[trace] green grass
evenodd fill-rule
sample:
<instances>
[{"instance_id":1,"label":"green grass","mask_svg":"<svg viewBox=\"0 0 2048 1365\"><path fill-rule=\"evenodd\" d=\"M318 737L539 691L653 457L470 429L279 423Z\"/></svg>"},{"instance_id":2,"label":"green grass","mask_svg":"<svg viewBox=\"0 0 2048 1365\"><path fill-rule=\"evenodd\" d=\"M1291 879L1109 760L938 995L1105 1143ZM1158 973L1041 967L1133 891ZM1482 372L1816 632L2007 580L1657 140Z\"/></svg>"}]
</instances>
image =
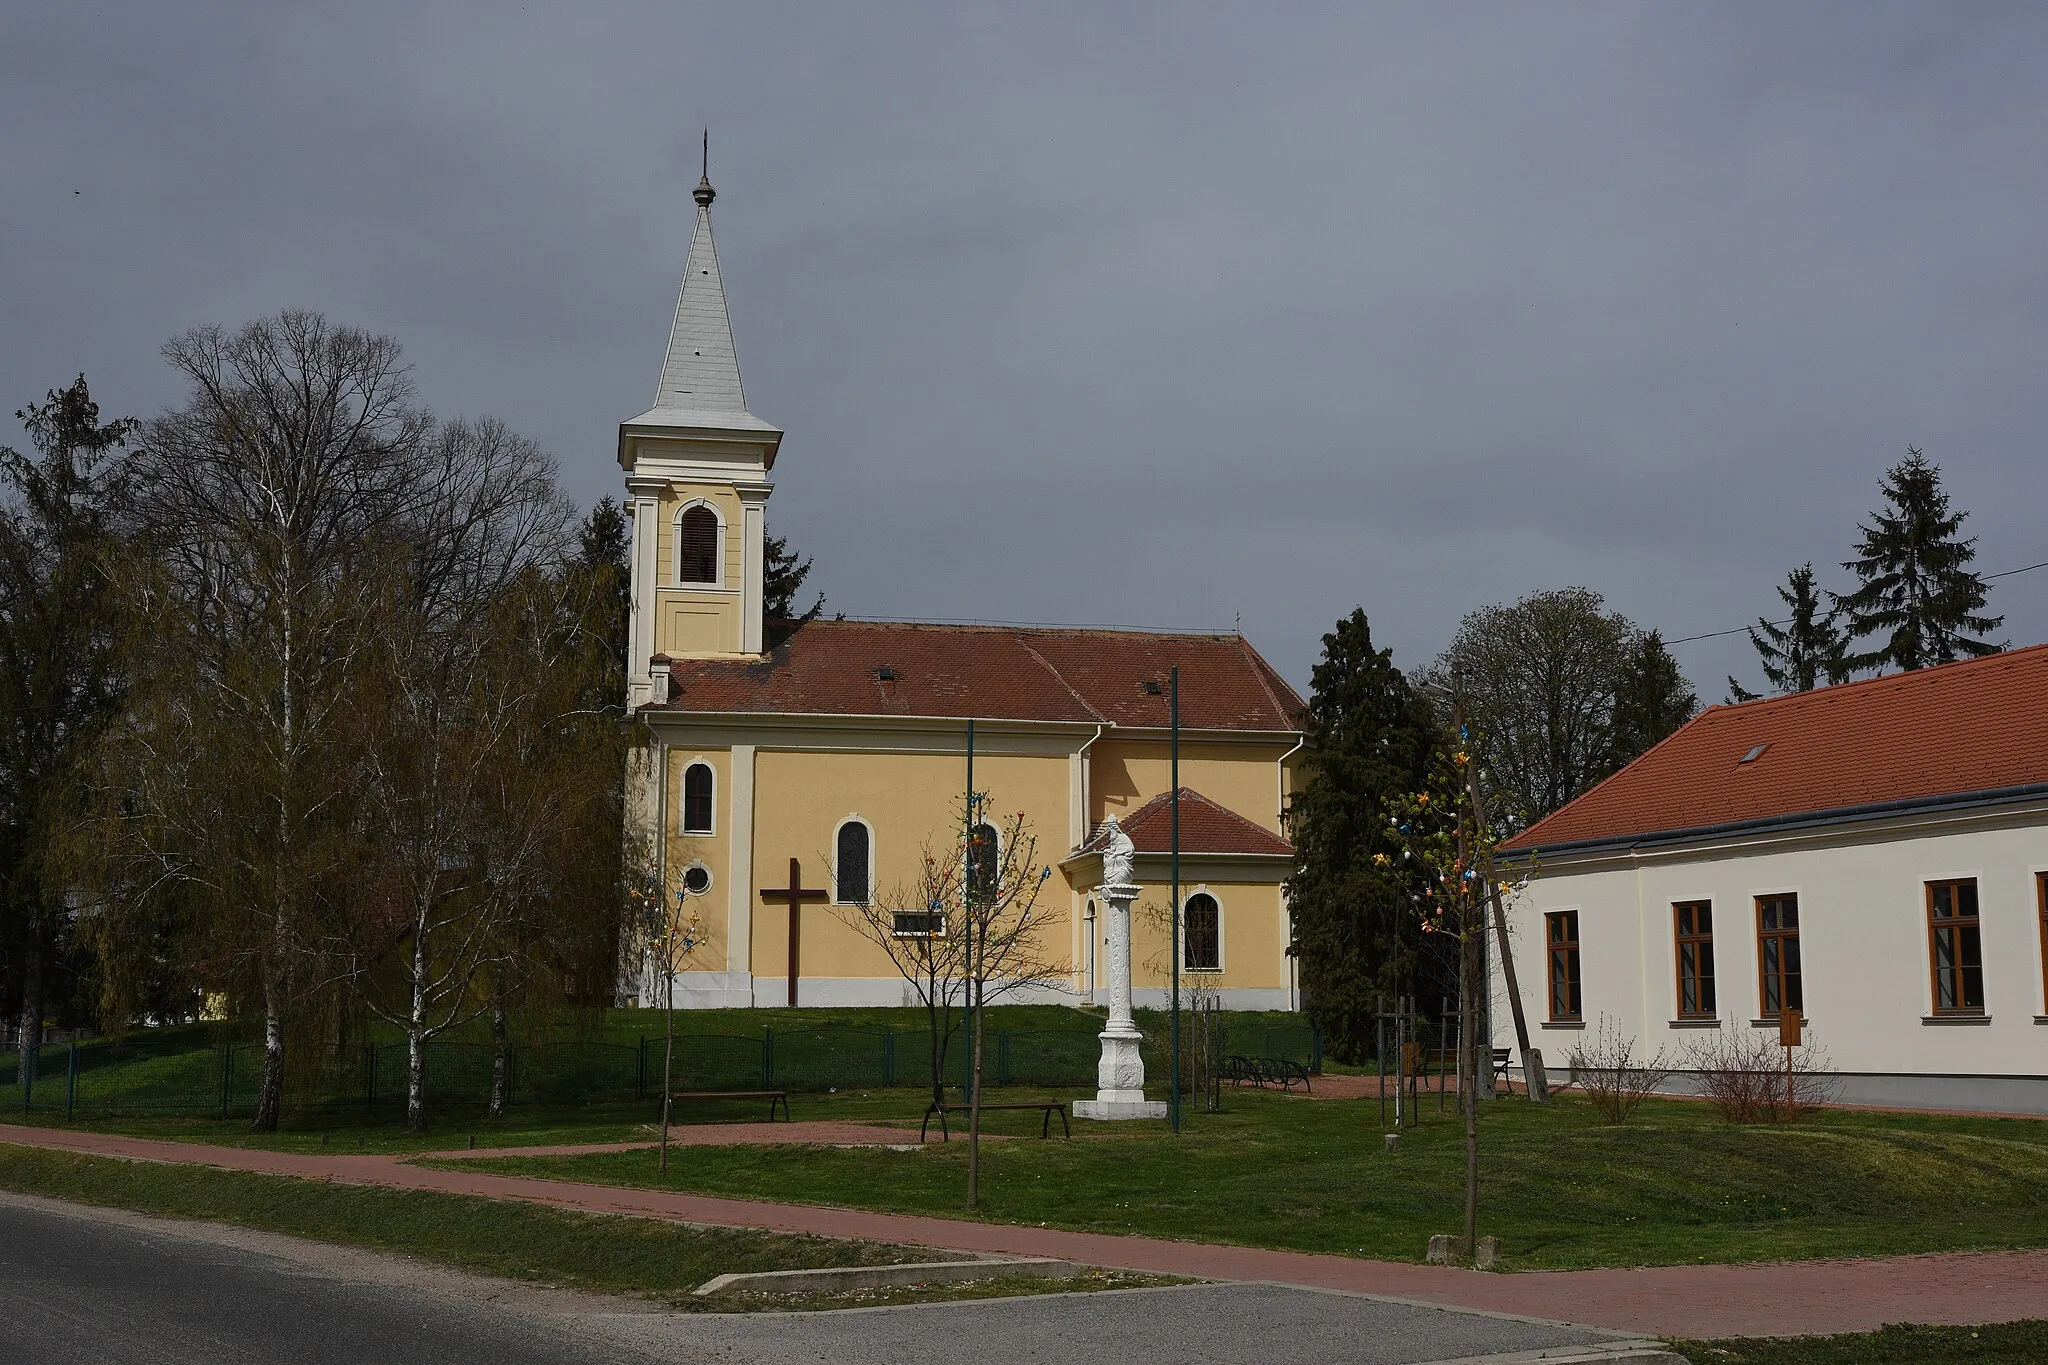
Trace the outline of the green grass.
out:
<instances>
[{"instance_id":1,"label":"green grass","mask_svg":"<svg viewBox=\"0 0 2048 1365\"><path fill-rule=\"evenodd\" d=\"M1792 1128L1732 1128L1699 1103L1651 1101L1629 1126L1605 1127L1582 1101L1565 1097L1546 1109L1511 1100L1488 1106L1482 1128L1481 1230L1501 1237L1510 1268L1563 1268L1811 1258L2048 1245L2048 1123L1845 1111ZM1191 1116L1187 1134L1173 1139L1160 1124L1076 1125L1076 1141L1038 1142L1035 1115L992 1115L991 1129L1030 1137L986 1147L983 1217L991 1221L1419 1261L1430 1234L1456 1230L1462 1205L1462 1133L1456 1118L1428 1107L1397 1153L1382 1152L1376 1105L1230 1091L1225 1114ZM965 1144L905 1152L778 1147L694 1148L663 1179L643 1153L486 1160L489 1169L566 1179L941 1216L964 1216ZM917 1099L883 1094L814 1097L798 1107L800 1117L915 1118Z\"/></svg>"},{"instance_id":2,"label":"green grass","mask_svg":"<svg viewBox=\"0 0 2048 1365\"><path fill-rule=\"evenodd\" d=\"M1709 1342L1676 1341L1668 1343L1695 1365L2035 1365L2048 1360L2048 1321L2037 1320L1972 1327L1924 1326L1889 1326L1875 1333L1820 1337L1732 1339Z\"/></svg>"},{"instance_id":3,"label":"green grass","mask_svg":"<svg viewBox=\"0 0 2048 1365\"><path fill-rule=\"evenodd\" d=\"M0 1188L162 1216L223 1222L291 1235L414 1255L496 1276L602 1291L674 1297L719 1274L944 1259L926 1249L739 1230L719 1230L419 1191L397 1191L189 1166L171 1166L0 1145Z\"/></svg>"},{"instance_id":4,"label":"green grass","mask_svg":"<svg viewBox=\"0 0 2048 1365\"><path fill-rule=\"evenodd\" d=\"M961 1259L957 1254L927 1248L742 1230L714 1229L420 1191L396 1191L189 1166L172 1166L0 1145L0 1189L174 1218L206 1220L427 1259L473 1272L553 1286L654 1298L688 1311L809 1310L1178 1284L1169 1277L1091 1271L1065 1280L1007 1277L971 1282L795 1295L740 1292L694 1298L695 1286L719 1274Z\"/></svg>"}]
</instances>

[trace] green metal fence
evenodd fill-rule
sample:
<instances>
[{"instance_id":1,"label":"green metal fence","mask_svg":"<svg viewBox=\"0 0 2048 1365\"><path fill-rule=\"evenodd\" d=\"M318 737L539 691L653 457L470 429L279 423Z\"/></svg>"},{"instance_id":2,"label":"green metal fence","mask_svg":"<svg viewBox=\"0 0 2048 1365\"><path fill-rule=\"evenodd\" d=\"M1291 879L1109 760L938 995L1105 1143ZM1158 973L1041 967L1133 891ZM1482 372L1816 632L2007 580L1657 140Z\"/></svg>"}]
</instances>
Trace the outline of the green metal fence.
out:
<instances>
[{"instance_id":1,"label":"green metal fence","mask_svg":"<svg viewBox=\"0 0 2048 1365\"><path fill-rule=\"evenodd\" d=\"M209 1044L186 1038L47 1044L37 1051L25 1086L15 1054L0 1057L0 1113L11 1103L18 1111L72 1115L177 1114L235 1117L252 1113L264 1058L260 1043ZM675 1090L717 1090L921 1087L930 1084L930 1035L927 1031L820 1026L737 1035L678 1033L669 1083ZM513 1105L601 1103L650 1099L661 1092L665 1036L649 1033L634 1043L569 1041L512 1047L507 1056L507 1097ZM361 1107L371 1112L402 1109L408 1092L409 1048L402 1042L289 1054L285 1096L287 1107ZM990 1031L984 1041L983 1075L991 1086L1093 1087L1099 1049L1093 1029ZM489 1042L435 1041L422 1048L422 1085L431 1103L484 1104L492 1094L497 1053ZM1306 1025L1255 1023L1230 1033L1230 1052L1290 1059L1320 1070L1320 1038ZM967 1063L965 1034L957 1029L948 1040L941 1072L949 1088L961 1085ZM1148 1073L1164 1078L1169 1067L1165 1037L1148 1036L1143 1047Z\"/></svg>"}]
</instances>

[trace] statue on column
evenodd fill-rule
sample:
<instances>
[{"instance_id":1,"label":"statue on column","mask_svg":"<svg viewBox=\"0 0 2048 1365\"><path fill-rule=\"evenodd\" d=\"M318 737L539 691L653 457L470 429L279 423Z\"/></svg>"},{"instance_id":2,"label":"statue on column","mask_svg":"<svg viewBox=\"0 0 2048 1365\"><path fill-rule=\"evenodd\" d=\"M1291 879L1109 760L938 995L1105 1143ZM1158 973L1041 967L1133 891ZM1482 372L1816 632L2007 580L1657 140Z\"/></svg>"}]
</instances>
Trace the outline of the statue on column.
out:
<instances>
[{"instance_id":1,"label":"statue on column","mask_svg":"<svg viewBox=\"0 0 2048 1365\"><path fill-rule=\"evenodd\" d=\"M1136 846L1111 815L1098 833L1095 845L1102 859L1102 880L1096 891L1106 908L1107 961L1110 994L1109 1017L1100 1036L1097 1098L1072 1104L1074 1117L1113 1120L1165 1117L1167 1105L1159 1101L1148 1101L1144 1094L1144 1068L1140 1048L1143 1036L1132 1020L1132 988L1130 906L1142 889L1134 883Z\"/></svg>"}]
</instances>

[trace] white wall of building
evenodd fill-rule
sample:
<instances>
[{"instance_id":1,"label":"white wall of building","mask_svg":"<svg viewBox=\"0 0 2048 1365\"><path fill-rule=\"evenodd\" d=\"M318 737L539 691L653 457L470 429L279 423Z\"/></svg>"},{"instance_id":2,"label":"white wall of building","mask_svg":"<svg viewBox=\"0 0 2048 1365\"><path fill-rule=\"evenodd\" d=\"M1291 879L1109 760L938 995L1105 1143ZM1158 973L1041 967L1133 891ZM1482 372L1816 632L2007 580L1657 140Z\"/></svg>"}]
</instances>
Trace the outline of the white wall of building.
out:
<instances>
[{"instance_id":1,"label":"white wall of building","mask_svg":"<svg viewBox=\"0 0 2048 1365\"><path fill-rule=\"evenodd\" d=\"M1761 1012L1755 899L1790 890L1799 896L1804 1005L1811 1041L1823 1047L1841 1076L1843 1101L2048 1113L2048 1022L2038 876L2048 869L2048 805L1997 811L1935 811L1828 829L1790 830L1676 847L1642 847L1539 859L1539 874L1510 905L1510 931L1532 1040L1558 1074L1575 1045L1609 1015L1651 1055L1661 1047L1673 1058L1701 1033L1698 1025L1678 1023L1674 902L1712 902L1719 1028L1754 1028ZM1934 1009L1925 883L1964 876L1978 881L1986 1007L1982 1018L1941 1018ZM1549 1024L1543 915L1572 908L1579 912L1584 1031Z\"/></svg>"}]
</instances>

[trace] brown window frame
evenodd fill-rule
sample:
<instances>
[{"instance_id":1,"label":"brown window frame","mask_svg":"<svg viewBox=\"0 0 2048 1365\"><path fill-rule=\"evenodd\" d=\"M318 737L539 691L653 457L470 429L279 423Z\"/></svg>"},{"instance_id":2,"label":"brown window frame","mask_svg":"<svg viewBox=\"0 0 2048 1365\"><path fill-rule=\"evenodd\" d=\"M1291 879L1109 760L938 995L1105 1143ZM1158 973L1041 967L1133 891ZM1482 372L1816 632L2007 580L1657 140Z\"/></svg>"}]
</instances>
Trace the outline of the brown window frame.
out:
<instances>
[{"instance_id":1,"label":"brown window frame","mask_svg":"<svg viewBox=\"0 0 2048 1365\"><path fill-rule=\"evenodd\" d=\"M2036 873L2038 922L2043 978L2043 1017L2048 1017L2048 871Z\"/></svg>"},{"instance_id":2,"label":"brown window frame","mask_svg":"<svg viewBox=\"0 0 2048 1365\"><path fill-rule=\"evenodd\" d=\"M1672 902L1674 936L1675 1000L1677 1018L1687 1020L1710 1020L1717 1017L1712 900ZM1688 971L1686 950L1689 946L1694 950L1691 975L1694 987L1694 1008L1686 1009ZM1692 928L1685 927L1687 911L1694 912Z\"/></svg>"},{"instance_id":3,"label":"brown window frame","mask_svg":"<svg viewBox=\"0 0 2048 1365\"><path fill-rule=\"evenodd\" d=\"M1546 988L1549 1021L1561 1023L1583 1022L1582 957L1577 910L1545 912ZM1577 998L1563 1002L1571 1007L1568 1012L1559 1009L1560 959L1564 965L1563 983L1568 994ZM1559 931L1566 926L1570 930L1568 935Z\"/></svg>"},{"instance_id":4,"label":"brown window frame","mask_svg":"<svg viewBox=\"0 0 2048 1365\"><path fill-rule=\"evenodd\" d=\"M1986 1012L1982 947L1980 892L1976 878L1947 878L1925 882L1924 893L1929 936L1930 1002L1936 1016L1980 1016ZM1947 891L1950 914L1939 914L1939 891ZM1976 1003L1969 1003L1969 974L1975 971ZM1948 966L1942 965L1944 935L1954 935L1948 947ZM1962 914L1963 889L1967 887L1971 913ZM1974 947L1975 967L1969 962L1969 947ZM1944 1003L1944 986L1948 993L1948 1003Z\"/></svg>"},{"instance_id":5,"label":"brown window frame","mask_svg":"<svg viewBox=\"0 0 2048 1365\"><path fill-rule=\"evenodd\" d=\"M1800 950L1799 897L1795 891L1755 896L1755 920L1757 944L1759 1017L1776 1020L1787 1006L1803 1013L1803 956ZM1779 907L1780 924L1770 928L1765 928L1765 908L1768 903ZM1794 919L1787 928L1782 921L1783 909L1789 905ZM1777 944L1775 972L1771 967L1772 954L1768 945ZM1776 983L1777 1004L1773 1006L1771 984ZM1794 961L1791 967L1786 966L1788 956Z\"/></svg>"}]
</instances>

